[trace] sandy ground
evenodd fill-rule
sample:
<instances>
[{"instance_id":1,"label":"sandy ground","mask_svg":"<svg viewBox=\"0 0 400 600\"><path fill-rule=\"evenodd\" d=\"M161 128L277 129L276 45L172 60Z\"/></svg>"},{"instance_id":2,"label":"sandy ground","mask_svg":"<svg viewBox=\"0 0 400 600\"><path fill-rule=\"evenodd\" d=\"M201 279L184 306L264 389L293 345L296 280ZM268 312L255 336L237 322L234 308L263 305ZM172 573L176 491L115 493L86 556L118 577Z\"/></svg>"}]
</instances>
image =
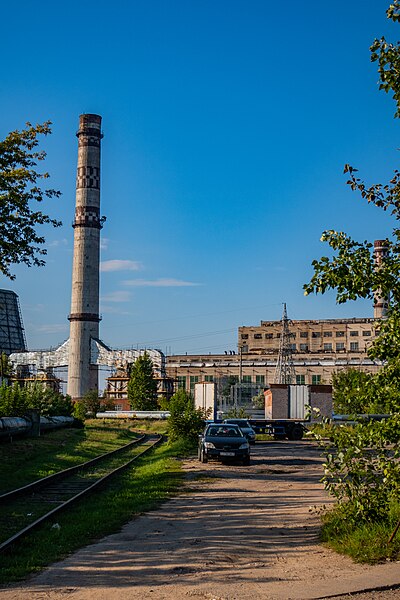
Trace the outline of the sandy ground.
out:
<instances>
[{"instance_id":1,"label":"sandy ground","mask_svg":"<svg viewBox=\"0 0 400 600\"><path fill-rule=\"evenodd\" d=\"M294 600L336 597L350 599L349 593L370 590L354 597L359 600L400 598L400 562L374 566L356 565L350 559L333 553L319 544L318 516L312 507L326 505L329 501L320 483L322 460L316 447L307 441L297 442L272 442L259 444L254 448L251 467L209 463L204 465L195 460L185 461L187 491L162 505L160 509L139 517L128 524L121 531L77 552L65 560L54 565L22 586L0 590L0 600L65 600L66 595L73 600L133 600L152 598L158 600L193 599L206 600Z\"/></svg>"}]
</instances>

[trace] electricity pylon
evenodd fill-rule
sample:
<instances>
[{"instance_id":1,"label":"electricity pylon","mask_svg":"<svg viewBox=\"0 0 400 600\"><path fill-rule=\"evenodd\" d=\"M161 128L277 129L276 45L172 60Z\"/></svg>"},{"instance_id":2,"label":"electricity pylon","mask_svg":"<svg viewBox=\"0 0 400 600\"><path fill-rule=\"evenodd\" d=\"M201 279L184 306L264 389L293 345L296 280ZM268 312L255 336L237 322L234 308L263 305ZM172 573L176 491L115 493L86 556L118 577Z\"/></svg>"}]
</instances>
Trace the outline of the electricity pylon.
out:
<instances>
[{"instance_id":1,"label":"electricity pylon","mask_svg":"<svg viewBox=\"0 0 400 600\"><path fill-rule=\"evenodd\" d=\"M274 383L281 384L291 384L295 383L295 371L293 363L292 348L291 343L292 335L290 332L289 325L290 321L287 315L286 302L283 305L283 313L281 321L282 325L280 340L279 351L275 372Z\"/></svg>"}]
</instances>

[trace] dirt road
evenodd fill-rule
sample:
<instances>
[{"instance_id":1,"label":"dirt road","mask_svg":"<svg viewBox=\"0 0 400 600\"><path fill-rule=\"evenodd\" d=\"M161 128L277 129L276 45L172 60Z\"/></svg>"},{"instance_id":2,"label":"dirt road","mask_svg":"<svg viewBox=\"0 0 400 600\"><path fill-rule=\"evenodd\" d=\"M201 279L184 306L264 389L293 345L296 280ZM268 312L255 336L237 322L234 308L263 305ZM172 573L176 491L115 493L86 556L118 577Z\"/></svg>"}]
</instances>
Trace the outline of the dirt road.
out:
<instances>
[{"instance_id":1,"label":"dirt road","mask_svg":"<svg viewBox=\"0 0 400 600\"><path fill-rule=\"evenodd\" d=\"M307 441L258 443L253 453L251 467L200 463L196 460L186 460L187 488L184 493L166 503L158 510L139 517L124 527L122 531L84 549L48 569L22 586L0 591L0 600L61 600L67 595L73 600L134 600L152 598L156 600L175 600L183 598L226 600L289 600L324 598L370 588L400 585L400 563L388 563L372 567L353 564L350 559L334 554L320 545L318 518L311 507L324 505L329 501L320 483L322 460L316 447ZM391 591L369 592L361 598L400 598L400 587Z\"/></svg>"}]
</instances>

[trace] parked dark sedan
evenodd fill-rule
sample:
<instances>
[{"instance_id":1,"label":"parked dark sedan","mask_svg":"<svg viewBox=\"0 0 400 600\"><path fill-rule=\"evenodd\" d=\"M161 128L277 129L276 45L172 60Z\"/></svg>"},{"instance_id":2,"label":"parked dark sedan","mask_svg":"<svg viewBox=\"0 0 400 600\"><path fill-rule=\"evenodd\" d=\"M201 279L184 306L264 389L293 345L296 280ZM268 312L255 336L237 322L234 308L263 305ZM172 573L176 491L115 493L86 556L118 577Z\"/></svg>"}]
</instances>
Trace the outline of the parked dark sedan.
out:
<instances>
[{"instance_id":1,"label":"parked dark sedan","mask_svg":"<svg viewBox=\"0 0 400 600\"><path fill-rule=\"evenodd\" d=\"M210 423L205 429L203 434L199 436L198 459L204 463L211 459L224 461L233 460L241 461L245 465L250 464L250 447L248 442L242 431L237 425L221 423Z\"/></svg>"}]
</instances>

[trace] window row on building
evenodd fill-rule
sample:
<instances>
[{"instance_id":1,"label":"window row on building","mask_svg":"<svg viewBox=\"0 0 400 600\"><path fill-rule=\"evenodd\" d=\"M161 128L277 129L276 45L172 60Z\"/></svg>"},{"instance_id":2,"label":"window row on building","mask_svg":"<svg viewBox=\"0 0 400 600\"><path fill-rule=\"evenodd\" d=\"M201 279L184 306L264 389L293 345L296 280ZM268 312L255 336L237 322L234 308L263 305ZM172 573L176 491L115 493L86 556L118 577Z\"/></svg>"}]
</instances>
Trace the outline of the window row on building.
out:
<instances>
[{"instance_id":1,"label":"window row on building","mask_svg":"<svg viewBox=\"0 0 400 600\"><path fill-rule=\"evenodd\" d=\"M345 331L335 331L337 332L327 331L323 332L315 331L309 332L305 331L303 332L299 332L299 338L310 338L317 339L323 337L325 338L338 337L338 338L347 336ZM278 332L276 333L266 333L263 338L263 334L259 333L254 333L252 339L280 339L282 333ZM364 337L371 337L372 335L371 330L364 330L360 332L356 330L349 330L349 337L358 337L360 334ZM241 333L241 340L248 340L250 335L251 334L245 333ZM291 332L290 337L294 339L297 335L296 332ZM335 333L335 336L332 334Z\"/></svg>"}]
</instances>

